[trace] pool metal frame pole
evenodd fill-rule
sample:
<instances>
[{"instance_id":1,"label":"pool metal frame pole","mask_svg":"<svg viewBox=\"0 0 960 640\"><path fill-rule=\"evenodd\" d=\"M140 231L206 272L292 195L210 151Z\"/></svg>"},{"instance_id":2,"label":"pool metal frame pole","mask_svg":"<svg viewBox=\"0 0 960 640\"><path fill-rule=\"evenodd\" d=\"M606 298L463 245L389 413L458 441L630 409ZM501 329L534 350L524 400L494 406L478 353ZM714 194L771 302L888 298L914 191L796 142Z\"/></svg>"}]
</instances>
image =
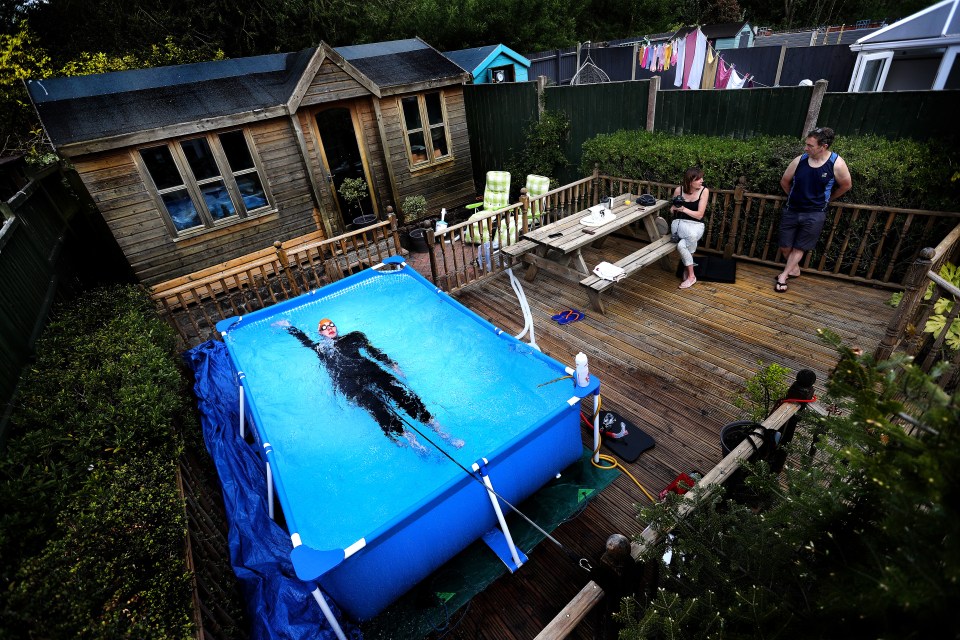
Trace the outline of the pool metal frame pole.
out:
<instances>
[{"instance_id":1,"label":"pool metal frame pole","mask_svg":"<svg viewBox=\"0 0 960 640\"><path fill-rule=\"evenodd\" d=\"M268 456L273 452L272 446L267 441L263 445L267 457L266 466L266 497L268 509L268 513L271 520L274 520L274 507L273 484L272 471Z\"/></svg>"},{"instance_id":2,"label":"pool metal frame pole","mask_svg":"<svg viewBox=\"0 0 960 640\"><path fill-rule=\"evenodd\" d=\"M314 598L320 607L329 625L339 640L347 640L346 636L343 631L338 621L326 601L318 585L312 592ZM291 536L292 547L296 548L302 546L302 541L299 533L293 533Z\"/></svg>"},{"instance_id":3,"label":"pool metal frame pole","mask_svg":"<svg viewBox=\"0 0 960 640\"><path fill-rule=\"evenodd\" d=\"M243 372L238 372L239 382L239 432L241 439L245 439L245 392L243 382L245 375Z\"/></svg>"},{"instance_id":4,"label":"pool metal frame pole","mask_svg":"<svg viewBox=\"0 0 960 640\"><path fill-rule=\"evenodd\" d=\"M483 483L487 489L487 494L490 500L502 530L516 568L520 568L523 564L520 558L501 509L493 488L492 483L486 471L486 466L490 462L485 458L481 458L479 462L475 462L472 466L473 470L481 475Z\"/></svg>"},{"instance_id":5,"label":"pool metal frame pole","mask_svg":"<svg viewBox=\"0 0 960 640\"><path fill-rule=\"evenodd\" d=\"M594 451L593 462L599 464L600 460L600 456L599 452L600 448L600 430L599 405L600 393L599 395L599 388L594 395Z\"/></svg>"}]
</instances>

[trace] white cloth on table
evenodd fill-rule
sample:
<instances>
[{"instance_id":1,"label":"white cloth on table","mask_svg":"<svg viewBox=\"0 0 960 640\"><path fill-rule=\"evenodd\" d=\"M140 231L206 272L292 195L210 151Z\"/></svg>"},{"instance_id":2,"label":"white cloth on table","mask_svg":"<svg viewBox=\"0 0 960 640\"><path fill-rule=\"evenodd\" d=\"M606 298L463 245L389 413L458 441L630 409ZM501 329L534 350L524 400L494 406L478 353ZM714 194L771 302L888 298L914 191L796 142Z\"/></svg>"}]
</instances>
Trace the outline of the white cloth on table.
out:
<instances>
[{"instance_id":1,"label":"white cloth on table","mask_svg":"<svg viewBox=\"0 0 960 640\"><path fill-rule=\"evenodd\" d=\"M593 273L599 278L616 282L625 277L626 273L623 268L605 261L600 263L594 268Z\"/></svg>"}]
</instances>

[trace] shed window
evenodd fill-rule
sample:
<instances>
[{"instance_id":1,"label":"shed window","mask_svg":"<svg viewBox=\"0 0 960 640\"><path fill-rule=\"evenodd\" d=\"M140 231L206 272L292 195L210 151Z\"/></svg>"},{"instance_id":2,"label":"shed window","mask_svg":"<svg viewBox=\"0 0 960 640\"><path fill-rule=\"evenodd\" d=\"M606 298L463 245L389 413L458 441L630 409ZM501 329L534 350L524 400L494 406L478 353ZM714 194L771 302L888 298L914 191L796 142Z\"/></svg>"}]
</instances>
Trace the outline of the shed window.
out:
<instances>
[{"instance_id":1,"label":"shed window","mask_svg":"<svg viewBox=\"0 0 960 640\"><path fill-rule=\"evenodd\" d=\"M173 232L178 235L184 232L212 227L220 223L241 218L268 208L270 204L251 145L243 131L232 131L186 139L140 150L140 156L162 202Z\"/></svg>"},{"instance_id":2,"label":"shed window","mask_svg":"<svg viewBox=\"0 0 960 640\"><path fill-rule=\"evenodd\" d=\"M415 166L424 166L447 159L450 155L450 149L443 96L442 92L431 92L414 96L408 96L401 99L403 119L409 151L410 165Z\"/></svg>"}]
</instances>

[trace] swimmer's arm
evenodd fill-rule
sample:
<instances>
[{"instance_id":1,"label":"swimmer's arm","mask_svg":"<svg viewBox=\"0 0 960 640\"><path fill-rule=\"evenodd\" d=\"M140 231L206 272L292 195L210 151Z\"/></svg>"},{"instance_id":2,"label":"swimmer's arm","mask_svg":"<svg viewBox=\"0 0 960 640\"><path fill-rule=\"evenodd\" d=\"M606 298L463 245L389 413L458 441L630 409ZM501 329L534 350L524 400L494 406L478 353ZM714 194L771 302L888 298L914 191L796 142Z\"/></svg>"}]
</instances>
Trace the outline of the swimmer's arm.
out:
<instances>
[{"instance_id":1,"label":"swimmer's arm","mask_svg":"<svg viewBox=\"0 0 960 640\"><path fill-rule=\"evenodd\" d=\"M309 348L315 347L316 343L299 328L291 326L285 326L286 331L296 338L305 346Z\"/></svg>"}]
</instances>

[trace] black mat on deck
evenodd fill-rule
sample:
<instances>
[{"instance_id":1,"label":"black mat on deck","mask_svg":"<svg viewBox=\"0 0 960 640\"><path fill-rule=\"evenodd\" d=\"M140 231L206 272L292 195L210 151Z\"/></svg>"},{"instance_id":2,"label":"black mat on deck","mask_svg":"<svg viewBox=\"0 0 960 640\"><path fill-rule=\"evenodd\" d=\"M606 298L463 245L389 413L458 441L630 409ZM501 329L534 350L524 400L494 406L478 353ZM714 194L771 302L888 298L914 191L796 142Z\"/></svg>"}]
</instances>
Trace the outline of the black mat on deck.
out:
<instances>
[{"instance_id":1,"label":"black mat on deck","mask_svg":"<svg viewBox=\"0 0 960 640\"><path fill-rule=\"evenodd\" d=\"M709 282L736 283L736 259L726 259L719 256L694 256L695 263L694 272L697 279L702 281ZM680 278L684 277L685 273L682 263L678 263L676 275Z\"/></svg>"},{"instance_id":2,"label":"black mat on deck","mask_svg":"<svg viewBox=\"0 0 960 640\"><path fill-rule=\"evenodd\" d=\"M654 439L642 431L631 422L614 412L604 410L600 412L601 438L602 444L626 462L633 462L645 451L654 447L655 443ZM613 437L622 433L622 437Z\"/></svg>"}]
</instances>

